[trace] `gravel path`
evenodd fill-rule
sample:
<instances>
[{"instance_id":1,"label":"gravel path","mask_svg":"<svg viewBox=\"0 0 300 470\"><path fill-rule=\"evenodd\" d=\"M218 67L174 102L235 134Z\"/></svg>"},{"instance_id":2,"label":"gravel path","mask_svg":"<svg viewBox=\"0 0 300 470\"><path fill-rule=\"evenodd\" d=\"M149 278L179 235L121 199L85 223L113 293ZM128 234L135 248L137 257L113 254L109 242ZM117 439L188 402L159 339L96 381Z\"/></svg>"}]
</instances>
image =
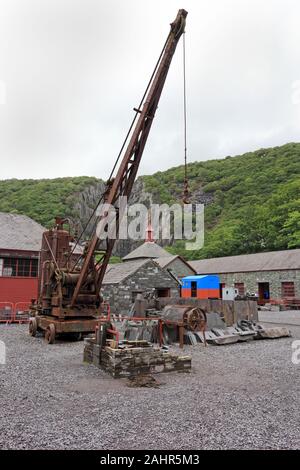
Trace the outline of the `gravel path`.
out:
<instances>
[{"instance_id":1,"label":"gravel path","mask_svg":"<svg viewBox=\"0 0 300 470\"><path fill-rule=\"evenodd\" d=\"M249 448L268 449L300 449L299 417L300 403L300 365L292 365L292 340L300 338L300 327L291 327L294 337L275 340L256 341L225 346L186 346L184 352L192 354L192 373L160 374L156 376L162 384L158 389L136 389L127 387L126 380L115 380L92 365L82 364L83 343L59 343L49 346L40 338L30 338L25 325L0 325L0 340L5 341L7 352L7 365L0 365L0 448L9 449L196 449L245 449Z\"/></svg>"},{"instance_id":2,"label":"gravel path","mask_svg":"<svg viewBox=\"0 0 300 470\"><path fill-rule=\"evenodd\" d=\"M269 323L273 323L287 325L300 325L300 310L288 310L286 311L260 311L258 312L259 320L260 322L264 322Z\"/></svg>"}]
</instances>

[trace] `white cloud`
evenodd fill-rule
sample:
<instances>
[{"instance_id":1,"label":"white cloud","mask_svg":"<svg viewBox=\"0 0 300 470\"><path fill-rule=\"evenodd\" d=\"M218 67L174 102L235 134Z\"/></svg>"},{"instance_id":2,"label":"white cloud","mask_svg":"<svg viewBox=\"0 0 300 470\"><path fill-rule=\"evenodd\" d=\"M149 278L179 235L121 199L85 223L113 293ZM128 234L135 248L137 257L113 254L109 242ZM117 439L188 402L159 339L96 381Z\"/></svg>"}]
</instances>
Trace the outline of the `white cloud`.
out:
<instances>
[{"instance_id":1,"label":"white cloud","mask_svg":"<svg viewBox=\"0 0 300 470\"><path fill-rule=\"evenodd\" d=\"M2 105L6 104L6 85L4 81L0 80L0 105Z\"/></svg>"},{"instance_id":2,"label":"white cloud","mask_svg":"<svg viewBox=\"0 0 300 470\"><path fill-rule=\"evenodd\" d=\"M298 60L300 3L296 0L221 0L183 1L110 0L1 0L0 5L0 77L6 84L6 105L0 107L0 140L1 178L16 177L30 178L75 175L93 175L104 178L108 176L132 117L132 108L138 104L169 29L169 24L182 6L188 10L186 33L188 112L188 156L193 161L232 155L265 146L279 145L289 141L297 141L299 133L299 106L293 106L291 84L300 79ZM141 173L150 173L180 164L183 160L182 77L182 44L179 44L171 67L141 164Z\"/></svg>"}]
</instances>

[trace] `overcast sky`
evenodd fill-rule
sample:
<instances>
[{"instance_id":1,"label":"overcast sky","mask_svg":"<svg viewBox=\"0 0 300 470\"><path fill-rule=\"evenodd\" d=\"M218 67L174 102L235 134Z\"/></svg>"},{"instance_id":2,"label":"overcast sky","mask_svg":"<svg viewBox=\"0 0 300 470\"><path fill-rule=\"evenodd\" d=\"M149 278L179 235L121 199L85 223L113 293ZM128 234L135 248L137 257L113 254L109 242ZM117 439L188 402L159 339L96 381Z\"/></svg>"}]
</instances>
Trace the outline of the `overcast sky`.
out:
<instances>
[{"instance_id":1,"label":"overcast sky","mask_svg":"<svg viewBox=\"0 0 300 470\"><path fill-rule=\"evenodd\" d=\"M108 0L0 0L0 178L35 178L86 175L107 178L133 116L132 107L137 106L178 9L185 8L188 12L186 32L188 123L188 160L195 161L226 157L263 147L300 141L300 67L299 56L300 34L300 0ZM148 174L183 163L183 118L182 41L179 41L141 164L140 174Z\"/></svg>"}]
</instances>

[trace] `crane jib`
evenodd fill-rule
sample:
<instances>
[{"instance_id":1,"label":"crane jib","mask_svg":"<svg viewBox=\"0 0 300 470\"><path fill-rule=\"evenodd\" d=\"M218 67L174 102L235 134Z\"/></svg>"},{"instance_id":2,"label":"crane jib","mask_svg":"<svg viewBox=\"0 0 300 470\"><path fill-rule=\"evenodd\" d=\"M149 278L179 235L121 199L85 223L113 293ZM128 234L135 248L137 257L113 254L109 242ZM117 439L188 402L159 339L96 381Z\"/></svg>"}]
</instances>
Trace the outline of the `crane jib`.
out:
<instances>
[{"instance_id":1,"label":"crane jib","mask_svg":"<svg viewBox=\"0 0 300 470\"><path fill-rule=\"evenodd\" d=\"M106 203L114 205L120 196L125 196L129 197L135 180L141 159L151 127L162 91L177 44L181 36L184 32L187 11L180 9L171 27L161 58L142 106L139 107L136 111L138 115L138 120L133 130L127 147L118 170L106 195ZM98 235L95 231L84 256L83 262L78 280L75 287L71 302L71 307L75 305L77 298L84 283L91 269L92 261L95 251L99 242ZM96 275L95 284L98 291L100 290L105 272L115 243L115 239L108 239L106 249L100 260L99 267ZM107 225L107 217L103 217L100 221L99 231ZM116 225L120 222L117 210Z\"/></svg>"}]
</instances>

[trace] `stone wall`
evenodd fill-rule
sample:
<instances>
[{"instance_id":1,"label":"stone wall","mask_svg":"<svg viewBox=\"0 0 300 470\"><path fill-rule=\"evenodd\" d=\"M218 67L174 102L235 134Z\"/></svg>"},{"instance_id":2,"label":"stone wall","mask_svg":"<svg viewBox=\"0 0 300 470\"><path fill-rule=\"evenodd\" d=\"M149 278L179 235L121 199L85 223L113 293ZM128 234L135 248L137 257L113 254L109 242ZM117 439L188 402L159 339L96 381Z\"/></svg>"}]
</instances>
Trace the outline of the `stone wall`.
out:
<instances>
[{"instance_id":1,"label":"stone wall","mask_svg":"<svg viewBox=\"0 0 300 470\"><path fill-rule=\"evenodd\" d=\"M277 299L281 298L281 283L287 281L294 282L295 288L295 296L300 298L300 269L298 270L267 271L240 273L235 273L221 274L219 275L221 283L225 283L227 287L233 286L234 283L243 282L245 286L245 291L258 293L258 282L269 282L270 292L270 299Z\"/></svg>"},{"instance_id":2,"label":"stone wall","mask_svg":"<svg viewBox=\"0 0 300 470\"><path fill-rule=\"evenodd\" d=\"M124 342L122 350L117 347L113 348L108 346L102 348L96 343L94 338L86 338L84 345L84 354L83 358L84 362L91 363L111 374L115 378L133 377L143 374L178 371L176 372L189 371L191 368L191 356L180 356L176 354L164 351L151 345L145 341L129 342Z\"/></svg>"},{"instance_id":3,"label":"stone wall","mask_svg":"<svg viewBox=\"0 0 300 470\"><path fill-rule=\"evenodd\" d=\"M151 262L144 265L126 279L118 284L105 284L102 288L102 294L105 301L108 301L111 307L111 312L124 315L128 314L132 306L133 300L133 292L138 290L147 291L154 290L157 288L169 288L171 297L180 297L180 290L178 284L171 276L168 272L155 265Z\"/></svg>"}]
</instances>

